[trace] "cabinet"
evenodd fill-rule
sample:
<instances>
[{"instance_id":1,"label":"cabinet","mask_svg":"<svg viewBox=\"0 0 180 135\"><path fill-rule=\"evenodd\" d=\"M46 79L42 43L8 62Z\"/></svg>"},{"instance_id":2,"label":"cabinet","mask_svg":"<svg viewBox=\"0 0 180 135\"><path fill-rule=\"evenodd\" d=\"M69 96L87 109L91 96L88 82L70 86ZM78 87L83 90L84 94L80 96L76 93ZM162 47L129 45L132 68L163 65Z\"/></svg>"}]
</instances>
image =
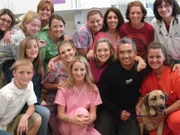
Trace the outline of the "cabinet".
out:
<instances>
[{"instance_id":1,"label":"cabinet","mask_svg":"<svg viewBox=\"0 0 180 135\"><path fill-rule=\"evenodd\" d=\"M16 14L23 14L29 11L30 10L32 10L36 12L37 10L37 6L40 0L9 0L9 8Z\"/></svg>"},{"instance_id":2,"label":"cabinet","mask_svg":"<svg viewBox=\"0 0 180 135\"><path fill-rule=\"evenodd\" d=\"M38 4L40 0L1 0L0 9L4 8L8 8L9 9L15 14L23 14L29 11L30 10L32 10L36 12L37 8L36 10Z\"/></svg>"},{"instance_id":3,"label":"cabinet","mask_svg":"<svg viewBox=\"0 0 180 135\"><path fill-rule=\"evenodd\" d=\"M111 1L109 0L77 0L77 9L86 9L94 7L100 8L104 8L111 7Z\"/></svg>"},{"instance_id":4,"label":"cabinet","mask_svg":"<svg viewBox=\"0 0 180 135\"><path fill-rule=\"evenodd\" d=\"M73 10L82 9L89 9L93 7L102 8L106 8L111 6L111 0L65 0L65 3L58 4L54 4L55 11ZM4 8L8 8L9 9L15 14L23 14L30 10L36 11L37 10L37 6L40 0L1 0L0 9Z\"/></svg>"},{"instance_id":5,"label":"cabinet","mask_svg":"<svg viewBox=\"0 0 180 135\"><path fill-rule=\"evenodd\" d=\"M65 0L65 3L58 4L54 4L54 7L55 11L59 11L68 10L72 10L76 9L76 0Z\"/></svg>"},{"instance_id":6,"label":"cabinet","mask_svg":"<svg viewBox=\"0 0 180 135\"><path fill-rule=\"evenodd\" d=\"M89 9L93 7L102 8L112 7L111 6L111 0L65 0L65 3L59 4L54 4L55 10L56 11L70 10L83 9Z\"/></svg>"}]
</instances>

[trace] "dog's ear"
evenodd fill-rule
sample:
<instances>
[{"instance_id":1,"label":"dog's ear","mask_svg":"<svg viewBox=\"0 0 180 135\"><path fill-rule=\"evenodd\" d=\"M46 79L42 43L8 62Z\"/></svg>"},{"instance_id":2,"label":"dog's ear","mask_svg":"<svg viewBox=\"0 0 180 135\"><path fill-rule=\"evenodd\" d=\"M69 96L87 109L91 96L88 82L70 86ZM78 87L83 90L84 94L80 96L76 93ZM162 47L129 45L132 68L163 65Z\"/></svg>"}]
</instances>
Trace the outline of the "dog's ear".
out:
<instances>
[{"instance_id":1,"label":"dog's ear","mask_svg":"<svg viewBox=\"0 0 180 135\"><path fill-rule=\"evenodd\" d=\"M147 108L148 110L149 106L148 102L149 94L146 94L146 96L145 96L143 101L146 108Z\"/></svg>"},{"instance_id":2,"label":"dog's ear","mask_svg":"<svg viewBox=\"0 0 180 135\"><path fill-rule=\"evenodd\" d=\"M165 101L168 101L168 94L164 92L163 93L165 97Z\"/></svg>"}]
</instances>

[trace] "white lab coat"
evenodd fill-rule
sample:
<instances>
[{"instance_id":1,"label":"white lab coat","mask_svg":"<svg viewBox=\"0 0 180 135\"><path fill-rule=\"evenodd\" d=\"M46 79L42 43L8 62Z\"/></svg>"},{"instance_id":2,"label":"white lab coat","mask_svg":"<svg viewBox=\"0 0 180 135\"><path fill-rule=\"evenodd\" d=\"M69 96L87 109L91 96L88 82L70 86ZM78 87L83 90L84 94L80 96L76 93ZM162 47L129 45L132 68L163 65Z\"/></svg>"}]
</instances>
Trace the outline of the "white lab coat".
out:
<instances>
[{"instance_id":1,"label":"white lab coat","mask_svg":"<svg viewBox=\"0 0 180 135\"><path fill-rule=\"evenodd\" d=\"M170 23L169 34L166 28L164 20L160 21L154 18L152 21L152 24L154 28L154 41L160 43L164 46L165 46L166 49L169 56L173 59L180 60L180 15L179 15L175 18L177 18L178 22L173 20L176 20L173 18ZM174 25L173 23L174 21Z\"/></svg>"}]
</instances>

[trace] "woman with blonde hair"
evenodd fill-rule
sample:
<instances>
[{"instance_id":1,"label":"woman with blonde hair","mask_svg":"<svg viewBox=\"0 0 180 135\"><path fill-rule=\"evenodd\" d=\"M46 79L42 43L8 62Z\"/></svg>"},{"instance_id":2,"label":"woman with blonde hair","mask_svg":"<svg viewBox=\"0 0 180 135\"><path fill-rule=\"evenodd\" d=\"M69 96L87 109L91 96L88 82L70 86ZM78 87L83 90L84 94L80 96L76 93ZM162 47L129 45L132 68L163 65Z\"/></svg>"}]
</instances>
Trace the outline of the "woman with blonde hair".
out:
<instances>
[{"instance_id":1,"label":"woman with blonde hair","mask_svg":"<svg viewBox=\"0 0 180 135\"><path fill-rule=\"evenodd\" d=\"M17 59L18 59L19 46L20 46L22 40L29 36L36 36L38 33L40 29L41 24L39 15L36 12L32 11L28 11L23 18L22 22L21 22L13 27L11 30L13 32L10 36L10 43L6 45L9 46L13 49L10 50L12 51L7 54L12 55L12 59L8 61L4 64L3 65L3 70L6 76L7 80L7 82L10 82L12 77L12 74L10 69L9 71L9 67L11 67L12 63Z\"/></svg>"},{"instance_id":2,"label":"woman with blonde hair","mask_svg":"<svg viewBox=\"0 0 180 135\"><path fill-rule=\"evenodd\" d=\"M105 69L108 65L116 60L116 54L114 49L110 40L106 38L101 38L95 43L94 50L94 57L89 60L89 66L90 64L92 74L94 78L95 84L98 86L101 75Z\"/></svg>"},{"instance_id":3,"label":"woman with blonde hair","mask_svg":"<svg viewBox=\"0 0 180 135\"><path fill-rule=\"evenodd\" d=\"M96 118L96 109L98 105L102 103L98 89L93 83L93 78L90 69L90 67L86 59L82 56L76 56L70 64L68 70L68 75L67 86L65 87L60 87L56 96L55 102L58 106L58 117L60 121L59 122L59 130L62 135L68 135L66 134L77 135L87 135L85 134L94 135L100 135L100 133L94 129L92 125L94 121Z\"/></svg>"},{"instance_id":4,"label":"woman with blonde hair","mask_svg":"<svg viewBox=\"0 0 180 135\"><path fill-rule=\"evenodd\" d=\"M71 62L76 54L76 50L73 43L71 41L65 40L60 43L58 49L57 49L59 53L59 58L54 64L54 70L51 72L46 72L43 78L42 83L44 89L47 90L46 98L47 106L50 110L51 113L49 123L50 127L52 130L52 134L55 135L60 135L57 125L57 107L54 103L54 100L56 95L58 83L61 83L68 79L68 74L68 69L67 71L70 62Z\"/></svg>"}]
</instances>

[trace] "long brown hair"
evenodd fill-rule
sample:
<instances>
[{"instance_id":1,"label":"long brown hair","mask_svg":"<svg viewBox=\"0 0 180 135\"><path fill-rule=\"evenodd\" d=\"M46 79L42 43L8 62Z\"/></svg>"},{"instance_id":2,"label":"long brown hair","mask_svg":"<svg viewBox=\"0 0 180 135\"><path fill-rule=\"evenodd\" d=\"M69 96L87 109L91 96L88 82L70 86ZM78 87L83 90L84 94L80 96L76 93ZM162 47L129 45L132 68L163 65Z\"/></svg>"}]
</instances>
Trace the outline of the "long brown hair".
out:
<instances>
[{"instance_id":1,"label":"long brown hair","mask_svg":"<svg viewBox=\"0 0 180 135\"><path fill-rule=\"evenodd\" d=\"M37 70L38 74L40 74L44 75L43 64L43 63L40 57L40 51L38 43L38 41L35 37L31 36L27 37L21 42L19 49L19 59L26 58L27 58L26 50L30 45L30 41L35 40L38 46L38 51L39 49L38 54L39 55L35 58L33 62L32 61L35 70Z\"/></svg>"}]
</instances>

